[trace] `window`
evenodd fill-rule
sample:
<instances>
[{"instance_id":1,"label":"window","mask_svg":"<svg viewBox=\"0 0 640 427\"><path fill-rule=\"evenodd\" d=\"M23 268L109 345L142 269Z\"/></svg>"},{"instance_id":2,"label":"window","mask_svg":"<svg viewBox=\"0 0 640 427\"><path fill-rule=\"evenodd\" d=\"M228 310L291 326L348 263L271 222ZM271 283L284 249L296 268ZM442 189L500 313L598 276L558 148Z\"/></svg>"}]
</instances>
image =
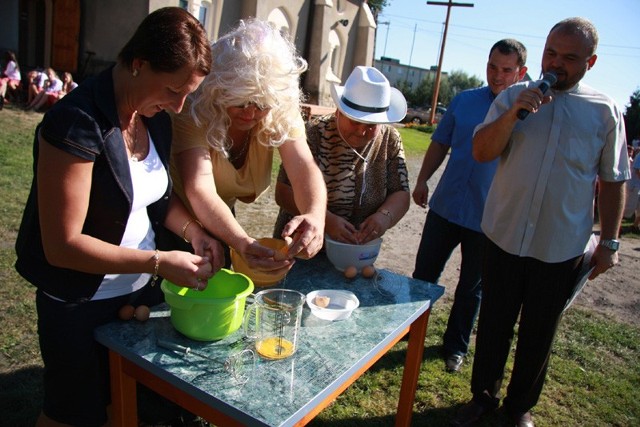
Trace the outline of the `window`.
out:
<instances>
[{"instance_id":1,"label":"window","mask_svg":"<svg viewBox=\"0 0 640 427\"><path fill-rule=\"evenodd\" d=\"M205 5L201 5L199 9L198 19L204 28L208 28L207 23L207 16L208 8L206 4Z\"/></svg>"},{"instance_id":2,"label":"window","mask_svg":"<svg viewBox=\"0 0 640 427\"><path fill-rule=\"evenodd\" d=\"M267 20L275 25L280 31L283 36L289 38L291 37L290 32L291 26L287 17L283 10L276 8L271 11L268 16Z\"/></svg>"},{"instance_id":3,"label":"window","mask_svg":"<svg viewBox=\"0 0 640 427\"><path fill-rule=\"evenodd\" d=\"M340 82L340 80L336 73L340 70L341 56L342 52L340 39L336 31L332 30L329 34L328 38L330 47L329 50L330 54L329 61L329 66L325 78L330 81L336 82Z\"/></svg>"}]
</instances>

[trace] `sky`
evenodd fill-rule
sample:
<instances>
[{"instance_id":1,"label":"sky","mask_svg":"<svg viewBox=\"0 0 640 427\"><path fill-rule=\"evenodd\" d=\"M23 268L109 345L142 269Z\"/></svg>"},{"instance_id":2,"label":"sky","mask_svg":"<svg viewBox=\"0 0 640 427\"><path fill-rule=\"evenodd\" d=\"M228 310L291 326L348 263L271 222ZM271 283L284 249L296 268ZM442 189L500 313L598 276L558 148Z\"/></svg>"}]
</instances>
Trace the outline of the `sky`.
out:
<instances>
[{"instance_id":1,"label":"sky","mask_svg":"<svg viewBox=\"0 0 640 427\"><path fill-rule=\"evenodd\" d=\"M538 79L540 75L542 54L547 34L554 24L565 18L579 16L587 18L593 22L599 34L598 56L595 66L583 77L583 82L613 98L624 111L632 94L640 88L640 0L455 0L454 3L473 4L473 7L452 7L442 63L442 71L449 72L459 69L471 76L475 75L486 83L486 63L491 46L497 41L504 38L514 38L523 43L528 51L527 68L532 79ZM388 0L389 4L378 17L375 58L383 56L398 59L401 63L424 68L438 65L439 55L448 6L428 5L426 0Z\"/></svg>"}]
</instances>

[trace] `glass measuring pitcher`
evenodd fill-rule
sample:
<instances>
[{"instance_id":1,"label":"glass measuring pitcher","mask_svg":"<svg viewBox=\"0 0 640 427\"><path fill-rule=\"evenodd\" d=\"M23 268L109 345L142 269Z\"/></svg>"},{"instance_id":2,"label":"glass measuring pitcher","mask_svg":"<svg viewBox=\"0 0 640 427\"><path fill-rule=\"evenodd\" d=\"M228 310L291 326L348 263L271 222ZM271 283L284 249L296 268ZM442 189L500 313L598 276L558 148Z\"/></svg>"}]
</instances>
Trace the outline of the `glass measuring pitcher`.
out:
<instances>
[{"instance_id":1,"label":"glass measuring pitcher","mask_svg":"<svg viewBox=\"0 0 640 427\"><path fill-rule=\"evenodd\" d=\"M291 356L296 351L298 335L301 323L302 311L305 299L305 295L297 291L285 289L268 289L258 292L254 297L254 302L246 309L244 321L244 332L247 337L255 339L255 349L258 354L267 359L281 359Z\"/></svg>"}]
</instances>

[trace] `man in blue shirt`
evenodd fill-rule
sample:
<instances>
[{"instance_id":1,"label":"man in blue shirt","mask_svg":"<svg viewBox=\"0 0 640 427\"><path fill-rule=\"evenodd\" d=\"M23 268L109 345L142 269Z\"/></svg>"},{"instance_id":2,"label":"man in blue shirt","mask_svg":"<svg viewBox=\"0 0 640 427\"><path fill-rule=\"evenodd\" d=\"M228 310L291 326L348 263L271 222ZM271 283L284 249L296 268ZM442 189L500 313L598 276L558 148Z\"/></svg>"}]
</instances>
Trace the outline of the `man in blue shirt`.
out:
<instances>
[{"instance_id":1,"label":"man in blue shirt","mask_svg":"<svg viewBox=\"0 0 640 427\"><path fill-rule=\"evenodd\" d=\"M425 155L413 194L413 199L418 206L426 207L429 193L427 181L439 167L451 149L447 166L429 203L429 209L415 263L414 278L436 283L455 248L461 244L462 260L459 279L443 342L443 353L447 370L454 372L459 370L467 353L471 332L479 310L481 295L481 263L483 249L486 239L480 227L486 197L497 166L497 162L479 163L472 158L472 140L474 128L483 121L494 98L504 89L522 79L526 72L526 49L522 43L512 39L499 40L491 49L486 69L488 86L462 92L454 98L432 137L432 141Z\"/></svg>"}]
</instances>

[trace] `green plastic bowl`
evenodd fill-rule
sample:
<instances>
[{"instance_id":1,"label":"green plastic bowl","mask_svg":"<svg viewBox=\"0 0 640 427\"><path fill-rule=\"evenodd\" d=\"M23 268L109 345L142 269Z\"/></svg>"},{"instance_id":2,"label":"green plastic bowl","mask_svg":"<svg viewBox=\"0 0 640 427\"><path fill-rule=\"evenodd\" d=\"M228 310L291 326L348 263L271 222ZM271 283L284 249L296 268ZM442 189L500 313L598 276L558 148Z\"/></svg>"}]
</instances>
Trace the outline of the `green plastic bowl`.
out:
<instances>
[{"instance_id":1,"label":"green plastic bowl","mask_svg":"<svg viewBox=\"0 0 640 427\"><path fill-rule=\"evenodd\" d=\"M175 329L189 338L200 341L211 341L221 339L236 331L242 324L244 313L246 297L254 291L254 285L250 278L243 274L224 269L222 269L209 280L206 289L200 291L176 285L166 280L162 282L161 288L165 295L165 299L171 309L171 322Z\"/></svg>"}]
</instances>

